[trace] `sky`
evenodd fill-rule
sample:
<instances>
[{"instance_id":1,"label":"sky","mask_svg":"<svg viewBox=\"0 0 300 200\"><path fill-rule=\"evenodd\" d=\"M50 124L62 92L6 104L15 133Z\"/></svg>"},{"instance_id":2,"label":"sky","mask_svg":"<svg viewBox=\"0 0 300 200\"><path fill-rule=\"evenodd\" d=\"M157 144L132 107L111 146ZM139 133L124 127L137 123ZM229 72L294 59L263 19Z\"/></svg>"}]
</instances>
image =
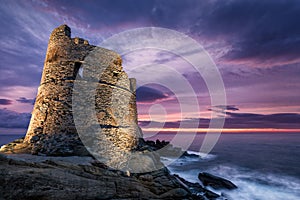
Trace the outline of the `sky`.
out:
<instances>
[{"instance_id":1,"label":"sky","mask_svg":"<svg viewBox=\"0 0 300 200\"><path fill-rule=\"evenodd\" d=\"M0 55L2 59L0 63L0 129L27 128L41 76L48 40L52 30L62 24L66 24L72 28L72 37L78 36L89 40L90 44L98 45L113 35L136 28L151 27L162 27L180 32L195 40L205 49L216 65L223 79L227 100L227 105L211 105L210 95L201 75L195 71L191 65L179 57L167 52L145 49L123 56L123 67L130 77L136 77L138 86L137 93L139 122L144 131L159 130L163 127L167 131L176 130L184 122L192 127L196 124L200 131L207 129L213 111L215 117L226 116L224 130L240 132L255 131L300 131L300 4L299 0L227 0L184 0L123 0L75 1L0 0ZM191 87L187 91L180 83L183 78ZM141 80L152 77L152 83L143 85ZM161 85L161 80L169 84Z\"/></svg>"}]
</instances>

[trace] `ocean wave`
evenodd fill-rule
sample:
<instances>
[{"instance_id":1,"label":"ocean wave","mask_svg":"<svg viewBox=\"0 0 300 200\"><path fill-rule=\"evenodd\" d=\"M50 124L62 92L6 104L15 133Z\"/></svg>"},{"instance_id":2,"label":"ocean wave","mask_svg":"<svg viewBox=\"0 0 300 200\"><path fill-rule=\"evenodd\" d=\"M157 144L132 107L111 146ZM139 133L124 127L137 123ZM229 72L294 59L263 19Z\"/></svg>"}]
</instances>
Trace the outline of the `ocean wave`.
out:
<instances>
[{"instance_id":1,"label":"ocean wave","mask_svg":"<svg viewBox=\"0 0 300 200\"><path fill-rule=\"evenodd\" d=\"M211 188L207 188L219 194L224 196L228 199L233 200L276 200L280 199L289 200L293 200L300 199L300 180L293 177L275 174L271 174L252 171L248 169L235 166L215 166L217 167L212 167L208 170L206 172L225 178L231 181L238 186L238 189L230 191L226 190L215 190ZM198 182L200 183L197 177L200 169L196 169L184 170L180 171L176 168L169 166L170 172L178 174L187 180L191 182Z\"/></svg>"},{"instance_id":2,"label":"ocean wave","mask_svg":"<svg viewBox=\"0 0 300 200\"><path fill-rule=\"evenodd\" d=\"M217 156L213 154L205 154L200 152L188 151L186 152L190 155L188 156L183 156L179 158L169 157L161 157L161 161L167 166L173 167L177 166L181 166L188 165L191 163L195 163L204 162L212 160L213 160L218 157Z\"/></svg>"},{"instance_id":3,"label":"ocean wave","mask_svg":"<svg viewBox=\"0 0 300 200\"><path fill-rule=\"evenodd\" d=\"M211 160L216 158L218 156L213 154L208 154L200 152L191 151L187 151L188 154L193 155L199 156L201 159L202 160Z\"/></svg>"}]
</instances>

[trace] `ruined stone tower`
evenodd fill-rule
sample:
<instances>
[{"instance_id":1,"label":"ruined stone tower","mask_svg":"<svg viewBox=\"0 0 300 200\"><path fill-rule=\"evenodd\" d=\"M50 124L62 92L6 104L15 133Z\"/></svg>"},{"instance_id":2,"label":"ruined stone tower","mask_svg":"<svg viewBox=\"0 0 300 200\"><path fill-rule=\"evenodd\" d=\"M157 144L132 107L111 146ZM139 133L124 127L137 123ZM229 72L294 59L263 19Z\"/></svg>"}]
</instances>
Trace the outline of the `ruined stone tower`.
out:
<instances>
[{"instance_id":1,"label":"ruined stone tower","mask_svg":"<svg viewBox=\"0 0 300 200\"><path fill-rule=\"evenodd\" d=\"M86 132L85 137L98 141L91 147L90 151L102 151L99 153L110 154L104 150L111 151L119 151L124 152L133 150L138 144L141 134L137 126L137 114L135 98L135 79L129 79L127 75L123 70L121 64L122 60L118 54L112 51L98 47L90 45L88 41L80 38L71 38L71 29L66 25L62 25L52 32L50 37L41 81L28 130L23 143L34 154L59 155L82 155L87 153L86 149L82 144L82 138L79 137L74 122L72 103L73 88L76 80L88 88L91 85L95 86L96 92L90 94L95 94L95 111L98 122L101 127L101 132L93 133ZM85 118L84 130L91 130L95 124L89 124L89 118L88 113ZM108 149L105 147L108 140L112 144L113 148ZM99 74L93 72L93 69L102 69L103 73ZM121 156L122 153L115 152L114 156L117 155ZM105 140L99 142L102 136ZM87 109L83 107L82 113ZM90 63L86 58L89 56ZM128 113L123 111L128 109ZM89 77L86 80L87 73Z\"/></svg>"}]
</instances>

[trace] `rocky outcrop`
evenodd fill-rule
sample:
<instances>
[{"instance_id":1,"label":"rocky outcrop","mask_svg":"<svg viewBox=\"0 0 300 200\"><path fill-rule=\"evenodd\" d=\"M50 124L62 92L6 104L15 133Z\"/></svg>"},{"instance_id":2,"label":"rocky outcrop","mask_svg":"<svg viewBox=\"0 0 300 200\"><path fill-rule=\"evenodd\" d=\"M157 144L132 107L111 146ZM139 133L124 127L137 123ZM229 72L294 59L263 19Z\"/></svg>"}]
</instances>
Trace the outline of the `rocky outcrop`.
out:
<instances>
[{"instance_id":1,"label":"rocky outcrop","mask_svg":"<svg viewBox=\"0 0 300 200\"><path fill-rule=\"evenodd\" d=\"M173 146L170 142L162 140L163 141L161 141L157 139L156 141L150 141L152 140L144 141L142 142L143 146L143 148L147 148L158 153L160 156L167 157L173 157L178 158L184 156L195 157L199 157L198 155L190 154L187 152L182 150L181 148Z\"/></svg>"},{"instance_id":2,"label":"rocky outcrop","mask_svg":"<svg viewBox=\"0 0 300 200\"><path fill-rule=\"evenodd\" d=\"M174 177L176 177L182 184L183 185L187 187L192 194L200 199L204 199L203 200L207 198L208 199L216 199L220 197L222 197L221 196L203 187L198 183L192 183L187 181L179 176L175 174Z\"/></svg>"},{"instance_id":3,"label":"rocky outcrop","mask_svg":"<svg viewBox=\"0 0 300 200\"><path fill-rule=\"evenodd\" d=\"M8 200L15 199L32 199L47 200L66 199L70 200L75 199L165 199L198 199L194 195L177 180L177 178L171 175L166 168L151 173L141 174L132 174L111 169L90 157L48 157L18 154L9 156L0 154L0 199L4 199Z\"/></svg>"}]
</instances>

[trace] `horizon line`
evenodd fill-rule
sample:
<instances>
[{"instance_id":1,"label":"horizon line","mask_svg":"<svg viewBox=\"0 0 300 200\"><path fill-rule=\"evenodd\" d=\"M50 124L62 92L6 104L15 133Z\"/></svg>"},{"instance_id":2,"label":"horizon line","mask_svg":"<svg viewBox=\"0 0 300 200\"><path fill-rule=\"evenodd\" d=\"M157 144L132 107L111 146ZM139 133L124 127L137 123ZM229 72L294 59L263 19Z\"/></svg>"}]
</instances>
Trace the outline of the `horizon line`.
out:
<instances>
[{"instance_id":1,"label":"horizon line","mask_svg":"<svg viewBox=\"0 0 300 200\"><path fill-rule=\"evenodd\" d=\"M206 128L142 128L143 132L187 132L206 133L252 133L250 132L257 133L278 133L282 132L295 133L300 133L300 129L296 129L276 128L224 128L220 129Z\"/></svg>"}]
</instances>

